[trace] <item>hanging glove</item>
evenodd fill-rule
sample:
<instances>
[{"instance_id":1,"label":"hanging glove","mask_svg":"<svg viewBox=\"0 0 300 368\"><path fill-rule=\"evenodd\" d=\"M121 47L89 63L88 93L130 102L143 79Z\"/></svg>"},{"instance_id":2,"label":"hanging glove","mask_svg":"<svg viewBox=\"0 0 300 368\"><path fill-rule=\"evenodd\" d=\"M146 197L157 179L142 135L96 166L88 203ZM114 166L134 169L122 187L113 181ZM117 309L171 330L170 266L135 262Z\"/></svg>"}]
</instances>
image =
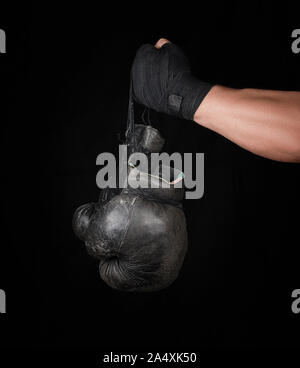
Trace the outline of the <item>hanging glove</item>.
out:
<instances>
[{"instance_id":1,"label":"hanging glove","mask_svg":"<svg viewBox=\"0 0 300 368\"><path fill-rule=\"evenodd\" d=\"M173 185L163 187L163 177L150 175L146 172L140 172L136 175L137 168L129 166L129 172L128 187L121 190L116 194L109 188L103 191L98 202L85 204L76 210L73 217L73 228L76 235L85 242L88 253L100 261L99 268L101 278L110 286L118 290L129 291L153 291L162 289L168 286L177 278L184 260L187 248L187 233L185 216L181 206L184 194L184 188L178 188ZM136 138L136 146L140 151L149 153L161 151L164 140L156 129L149 126L137 125L135 130ZM137 177L139 182L151 181L153 187L145 188L135 186Z\"/></svg>"}]
</instances>

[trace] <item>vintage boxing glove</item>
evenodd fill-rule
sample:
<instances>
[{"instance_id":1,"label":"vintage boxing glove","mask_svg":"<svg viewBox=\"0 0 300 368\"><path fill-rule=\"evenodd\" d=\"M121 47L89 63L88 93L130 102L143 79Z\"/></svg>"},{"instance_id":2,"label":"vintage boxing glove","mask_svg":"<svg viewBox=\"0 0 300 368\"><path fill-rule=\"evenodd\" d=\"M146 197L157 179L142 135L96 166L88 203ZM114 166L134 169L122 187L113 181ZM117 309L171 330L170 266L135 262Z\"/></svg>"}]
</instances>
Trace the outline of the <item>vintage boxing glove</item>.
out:
<instances>
[{"instance_id":1,"label":"vintage boxing glove","mask_svg":"<svg viewBox=\"0 0 300 368\"><path fill-rule=\"evenodd\" d=\"M100 260L99 268L101 277L108 285L115 289L127 291L155 291L169 286L177 277L183 262L187 247L187 235L185 217L181 204L185 190L171 185L167 188L163 187L164 178L143 172L137 173L138 169L132 166L128 166L128 187L115 192L110 189L103 190L98 203L88 203L78 208L73 217L73 228L78 237L85 242L89 254ZM136 125L134 141L136 150L143 153L159 152L162 148L164 141L159 132L150 126ZM154 188L136 188L137 177L139 182L144 181L152 181ZM173 176L170 180L174 180L177 175L173 170Z\"/></svg>"}]
</instances>

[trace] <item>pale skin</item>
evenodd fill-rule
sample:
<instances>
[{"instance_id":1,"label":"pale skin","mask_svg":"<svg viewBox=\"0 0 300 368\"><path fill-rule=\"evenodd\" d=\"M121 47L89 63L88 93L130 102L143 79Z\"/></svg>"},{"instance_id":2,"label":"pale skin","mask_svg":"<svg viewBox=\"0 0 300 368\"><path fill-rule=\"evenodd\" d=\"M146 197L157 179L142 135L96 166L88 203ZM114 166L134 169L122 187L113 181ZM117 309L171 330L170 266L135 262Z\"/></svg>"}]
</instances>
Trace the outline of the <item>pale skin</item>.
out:
<instances>
[{"instance_id":1,"label":"pale skin","mask_svg":"<svg viewBox=\"0 0 300 368\"><path fill-rule=\"evenodd\" d=\"M200 125L212 130L220 134L245 149L253 153L266 158L278 161L300 163L300 92L291 91L280 91L253 89L234 89L216 85L209 92L196 111L194 117L194 121ZM154 46L159 49L166 43L171 42L166 39L162 38Z\"/></svg>"}]
</instances>

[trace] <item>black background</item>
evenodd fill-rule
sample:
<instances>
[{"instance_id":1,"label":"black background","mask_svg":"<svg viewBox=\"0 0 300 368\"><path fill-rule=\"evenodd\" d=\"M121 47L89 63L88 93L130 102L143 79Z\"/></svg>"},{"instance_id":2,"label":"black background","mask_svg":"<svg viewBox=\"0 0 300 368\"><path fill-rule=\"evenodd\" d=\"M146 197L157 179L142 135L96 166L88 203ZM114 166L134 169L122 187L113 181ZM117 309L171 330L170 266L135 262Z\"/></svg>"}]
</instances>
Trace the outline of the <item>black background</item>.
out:
<instances>
[{"instance_id":1,"label":"black background","mask_svg":"<svg viewBox=\"0 0 300 368\"><path fill-rule=\"evenodd\" d=\"M1 6L0 27L7 33L7 54L0 54L1 121L2 229L0 256L0 287L7 293L7 314L0 316L0 323L3 352L17 346L31 352L33 348L77 348L67 357L76 359L81 348L92 348L94 353L82 354L99 360L103 351L204 351L218 349L248 348L275 353L288 346L296 351L299 346L300 317L291 312L291 291L300 287L299 266L299 165L275 162L253 155L218 135L191 122L153 114L154 125L162 131L168 142L166 149L171 152L205 152L205 193L202 199L185 201L189 237L189 250L180 277L172 286L163 291L147 294L127 294L112 290L99 279L97 262L87 255L83 245L74 235L71 228L72 213L80 204L97 199L99 192L95 182L97 155L102 152L117 152L119 142L117 134L125 130L129 82L129 71L136 49L144 42L155 43L159 37L166 37L183 47L191 62L194 73L204 80L228 86L289 90L300 90L300 55L291 52L291 32L300 26L295 7L285 4L276 7L272 2L240 2L212 3L206 8L200 3L173 5L165 12L154 4L120 6L116 4L110 9L85 3L60 6L32 5L9 7Z\"/></svg>"}]
</instances>

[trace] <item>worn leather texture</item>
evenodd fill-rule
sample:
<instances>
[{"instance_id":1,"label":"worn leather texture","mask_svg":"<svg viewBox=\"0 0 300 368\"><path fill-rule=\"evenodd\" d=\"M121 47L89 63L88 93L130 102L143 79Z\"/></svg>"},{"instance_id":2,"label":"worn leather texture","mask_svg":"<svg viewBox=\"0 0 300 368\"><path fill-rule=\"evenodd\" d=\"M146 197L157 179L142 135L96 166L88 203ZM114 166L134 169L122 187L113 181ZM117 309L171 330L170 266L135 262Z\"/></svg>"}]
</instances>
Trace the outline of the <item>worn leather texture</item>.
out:
<instances>
[{"instance_id":1,"label":"worn leather texture","mask_svg":"<svg viewBox=\"0 0 300 368\"><path fill-rule=\"evenodd\" d=\"M110 286L115 289L125 291L153 291L165 288L174 282L178 275L184 260L188 244L185 215L181 207L184 192L184 188L177 188L173 185L169 188L163 188L161 178L149 176L145 173L141 173L141 177L157 182L160 187L156 188L132 188L134 179L128 181L128 187L118 191L109 189L102 192L98 203L88 203L78 208L73 217L73 229L77 236L84 241L89 254L100 260L99 269L101 278ZM151 134L151 127L143 127L137 136L140 150L144 150L148 153L157 150L158 142L163 142L159 132L155 130ZM136 170L128 166L128 172ZM153 136L153 142L148 138Z\"/></svg>"}]
</instances>

